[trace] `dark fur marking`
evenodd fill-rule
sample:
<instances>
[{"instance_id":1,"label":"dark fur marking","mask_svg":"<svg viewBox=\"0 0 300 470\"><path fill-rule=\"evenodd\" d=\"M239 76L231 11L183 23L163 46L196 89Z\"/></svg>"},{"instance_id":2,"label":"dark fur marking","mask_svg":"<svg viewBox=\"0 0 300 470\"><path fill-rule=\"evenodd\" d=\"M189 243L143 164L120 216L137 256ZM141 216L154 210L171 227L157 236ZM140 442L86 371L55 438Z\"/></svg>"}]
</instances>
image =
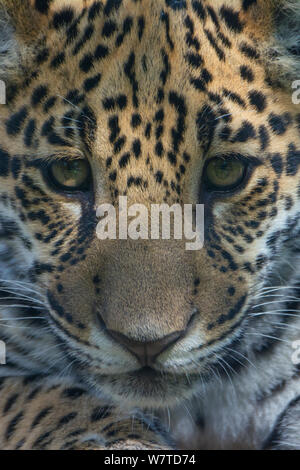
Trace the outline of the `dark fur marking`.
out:
<instances>
[{"instance_id":1,"label":"dark fur marking","mask_svg":"<svg viewBox=\"0 0 300 470\"><path fill-rule=\"evenodd\" d=\"M28 111L26 107L22 107L21 110L12 115L6 122L6 127L8 135L14 136L18 134L21 130L21 128L27 117L28 113Z\"/></svg>"},{"instance_id":2,"label":"dark fur marking","mask_svg":"<svg viewBox=\"0 0 300 470\"><path fill-rule=\"evenodd\" d=\"M9 154L0 147L0 177L7 177L9 173L9 164L10 158Z\"/></svg>"},{"instance_id":3,"label":"dark fur marking","mask_svg":"<svg viewBox=\"0 0 300 470\"><path fill-rule=\"evenodd\" d=\"M220 10L221 17L223 18L226 24L229 29L236 33L241 33L243 29L243 26L239 18L239 13L228 7L222 6Z\"/></svg>"}]
</instances>

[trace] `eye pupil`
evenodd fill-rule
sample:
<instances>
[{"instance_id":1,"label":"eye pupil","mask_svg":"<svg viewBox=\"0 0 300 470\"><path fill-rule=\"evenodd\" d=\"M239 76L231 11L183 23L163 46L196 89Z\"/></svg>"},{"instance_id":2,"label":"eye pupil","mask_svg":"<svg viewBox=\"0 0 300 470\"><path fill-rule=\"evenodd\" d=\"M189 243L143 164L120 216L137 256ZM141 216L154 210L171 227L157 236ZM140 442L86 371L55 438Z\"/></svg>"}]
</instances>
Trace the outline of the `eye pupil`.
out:
<instances>
[{"instance_id":1,"label":"eye pupil","mask_svg":"<svg viewBox=\"0 0 300 470\"><path fill-rule=\"evenodd\" d=\"M232 170L232 166L229 162L223 161L224 162L220 161L222 162L216 164L215 169L217 176L221 179L225 179L229 177Z\"/></svg>"}]
</instances>

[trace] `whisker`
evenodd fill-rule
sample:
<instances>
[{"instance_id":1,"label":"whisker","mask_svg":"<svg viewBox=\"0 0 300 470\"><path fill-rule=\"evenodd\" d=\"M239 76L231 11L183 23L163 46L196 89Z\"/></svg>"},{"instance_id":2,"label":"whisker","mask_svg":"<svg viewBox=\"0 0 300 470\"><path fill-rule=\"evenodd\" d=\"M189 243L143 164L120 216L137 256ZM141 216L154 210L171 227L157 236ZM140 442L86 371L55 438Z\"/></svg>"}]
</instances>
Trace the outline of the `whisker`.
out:
<instances>
[{"instance_id":1,"label":"whisker","mask_svg":"<svg viewBox=\"0 0 300 470\"><path fill-rule=\"evenodd\" d=\"M228 366L233 370L227 363L224 359L220 358L218 359L218 363L222 368L226 374L231 385L233 390L233 392L235 395L236 398L236 390L231 377L229 373L226 368L226 365L228 368ZM225 365L224 367L222 363L226 364Z\"/></svg>"},{"instance_id":2,"label":"whisker","mask_svg":"<svg viewBox=\"0 0 300 470\"><path fill-rule=\"evenodd\" d=\"M261 289L261 291L275 291L289 289L291 290L297 288L296 286L272 286L270 287L266 287Z\"/></svg>"},{"instance_id":3,"label":"whisker","mask_svg":"<svg viewBox=\"0 0 300 470\"><path fill-rule=\"evenodd\" d=\"M32 306L19 304L9 305L11 304L5 305L4 303L4 305L0 303L0 307L5 308L20 308L41 310L41 308L39 307Z\"/></svg>"},{"instance_id":4,"label":"whisker","mask_svg":"<svg viewBox=\"0 0 300 470\"><path fill-rule=\"evenodd\" d=\"M285 343L290 345L290 341L282 339L282 338L275 337L270 335L266 335L261 333L253 333L249 332L244 334L250 336L255 336L260 338L264 338L271 339Z\"/></svg>"},{"instance_id":5,"label":"whisker","mask_svg":"<svg viewBox=\"0 0 300 470\"><path fill-rule=\"evenodd\" d=\"M0 279L0 284L3 283L12 284L16 285L16 284L20 286L26 291L35 293L35 294L40 296L43 297L43 295L39 292L38 291L28 287L28 286L20 281L17 281ZM16 287L13 286L8 288L12 289L19 289L19 287L17 287ZM0 290L4 290L5 286L0 286Z\"/></svg>"},{"instance_id":6,"label":"whisker","mask_svg":"<svg viewBox=\"0 0 300 470\"><path fill-rule=\"evenodd\" d=\"M6 328L21 329L31 329L32 331L32 326L19 326L13 325L1 324L1 326Z\"/></svg>"},{"instance_id":7,"label":"whisker","mask_svg":"<svg viewBox=\"0 0 300 470\"><path fill-rule=\"evenodd\" d=\"M296 325L287 324L276 322L272 322L271 325L274 326L272 325L276 326L276 328L284 330L292 330L290 331L299 330L300 332L300 327L294 326Z\"/></svg>"},{"instance_id":8,"label":"whisker","mask_svg":"<svg viewBox=\"0 0 300 470\"><path fill-rule=\"evenodd\" d=\"M277 301L272 301L268 302L265 302L261 304L256 305L252 308L255 309L253 308L258 308L263 306L276 304L279 302ZM299 302L299 299L287 299L287 302Z\"/></svg>"},{"instance_id":9,"label":"whisker","mask_svg":"<svg viewBox=\"0 0 300 470\"><path fill-rule=\"evenodd\" d=\"M36 303L44 306L44 302L43 304L42 302L30 297L22 295L17 295L19 296L7 297L0 297L0 306L2 300L15 300L13 301L20 300L27 300L33 303Z\"/></svg>"},{"instance_id":10,"label":"whisker","mask_svg":"<svg viewBox=\"0 0 300 470\"><path fill-rule=\"evenodd\" d=\"M75 109L79 111L81 114L82 112L82 111L78 106L74 105L75 104L71 102L65 98L58 94L57 96L62 99L62 100L66 102ZM83 117L84 117L92 123L92 121L89 117L84 114L83 113Z\"/></svg>"},{"instance_id":11,"label":"whisker","mask_svg":"<svg viewBox=\"0 0 300 470\"><path fill-rule=\"evenodd\" d=\"M282 313L284 312L280 310L276 310L272 312L260 312L255 314L251 314L251 317L257 317L267 315L271 315L278 316L278 315L282 316L286 316L300 318L300 313L298 315L287 313ZM285 312L290 312L288 311L295 312L299 312L298 310L285 310Z\"/></svg>"},{"instance_id":12,"label":"whisker","mask_svg":"<svg viewBox=\"0 0 300 470\"><path fill-rule=\"evenodd\" d=\"M77 126L76 127L72 126L55 126L55 129L65 129L63 130L67 129L71 129L75 131L78 130L82 130L82 128Z\"/></svg>"},{"instance_id":13,"label":"whisker","mask_svg":"<svg viewBox=\"0 0 300 470\"><path fill-rule=\"evenodd\" d=\"M256 365L251 362L249 358L238 351L233 350L233 349L228 347L224 347L224 349L232 352L235 354L239 355L240 357L244 359L255 369L257 368ZM231 357L233 357L232 355Z\"/></svg>"},{"instance_id":14,"label":"whisker","mask_svg":"<svg viewBox=\"0 0 300 470\"><path fill-rule=\"evenodd\" d=\"M45 317L17 317L15 318L6 318L2 320L0 318L0 323L10 321L20 321L36 319L40 319L45 320Z\"/></svg>"},{"instance_id":15,"label":"whisker","mask_svg":"<svg viewBox=\"0 0 300 470\"><path fill-rule=\"evenodd\" d=\"M272 298L278 298L283 299L283 301L290 299L300 300L298 298L293 296L294 297L287 297L283 294L270 294L272 295L266 294L265 293L258 296L254 296L253 298L265 298L263 297Z\"/></svg>"},{"instance_id":16,"label":"whisker","mask_svg":"<svg viewBox=\"0 0 300 470\"><path fill-rule=\"evenodd\" d=\"M215 121L222 119L226 117L232 116L232 113L227 113L229 114L225 114L214 119L217 120Z\"/></svg>"},{"instance_id":17,"label":"whisker","mask_svg":"<svg viewBox=\"0 0 300 470\"><path fill-rule=\"evenodd\" d=\"M72 118L64 116L64 118L62 119L67 120L81 124L81 122L79 120Z\"/></svg>"}]
</instances>

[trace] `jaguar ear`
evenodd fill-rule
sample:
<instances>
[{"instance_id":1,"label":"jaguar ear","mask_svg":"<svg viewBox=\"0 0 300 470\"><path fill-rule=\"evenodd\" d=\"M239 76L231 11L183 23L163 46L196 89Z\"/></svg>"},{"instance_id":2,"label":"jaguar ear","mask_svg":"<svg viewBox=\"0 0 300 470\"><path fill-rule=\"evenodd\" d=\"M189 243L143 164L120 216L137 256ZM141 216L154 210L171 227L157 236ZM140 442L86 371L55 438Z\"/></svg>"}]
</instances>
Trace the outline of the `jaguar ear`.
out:
<instances>
[{"instance_id":1,"label":"jaguar ear","mask_svg":"<svg viewBox=\"0 0 300 470\"><path fill-rule=\"evenodd\" d=\"M267 61L267 65L270 76L273 81L284 87L290 87L292 82L300 78L300 0L263 0L264 4L270 9L272 21L271 36L263 53Z\"/></svg>"},{"instance_id":2,"label":"jaguar ear","mask_svg":"<svg viewBox=\"0 0 300 470\"><path fill-rule=\"evenodd\" d=\"M0 0L0 79L7 82L14 81L28 62L34 50L34 44L40 35L43 28L43 23L46 19L45 15L41 14L35 7L33 0ZM43 3L47 4L47 0L43 0Z\"/></svg>"}]
</instances>

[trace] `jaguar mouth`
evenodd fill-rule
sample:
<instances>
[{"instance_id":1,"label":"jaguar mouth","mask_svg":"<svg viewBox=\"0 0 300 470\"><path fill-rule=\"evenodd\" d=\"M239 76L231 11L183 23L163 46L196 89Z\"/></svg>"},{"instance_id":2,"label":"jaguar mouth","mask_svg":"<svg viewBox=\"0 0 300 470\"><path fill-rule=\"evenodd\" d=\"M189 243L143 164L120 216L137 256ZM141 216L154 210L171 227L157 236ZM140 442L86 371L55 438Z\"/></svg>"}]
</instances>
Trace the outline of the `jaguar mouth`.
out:
<instances>
[{"instance_id":1,"label":"jaguar mouth","mask_svg":"<svg viewBox=\"0 0 300 470\"><path fill-rule=\"evenodd\" d=\"M121 403L125 406L132 406L144 409L160 409L166 406L174 406L183 399L187 398L191 398L197 388L196 377L191 377L187 378L186 375L178 375L172 374L167 371L158 371L148 366L136 370L128 373L117 375L102 375L90 377L89 382L93 387L94 390L98 391L101 396L106 395L115 403Z\"/></svg>"},{"instance_id":2,"label":"jaguar mouth","mask_svg":"<svg viewBox=\"0 0 300 470\"><path fill-rule=\"evenodd\" d=\"M151 367L150 366L146 366L139 369L132 374L138 378L153 379L161 378L162 374Z\"/></svg>"},{"instance_id":3,"label":"jaguar mouth","mask_svg":"<svg viewBox=\"0 0 300 470\"><path fill-rule=\"evenodd\" d=\"M165 372L156 370L153 368L149 366L145 366L129 374L132 377L145 385L147 385L151 388L153 385L162 384L167 380L169 380L170 375L166 370ZM178 376L176 381L180 380L180 376Z\"/></svg>"}]
</instances>

